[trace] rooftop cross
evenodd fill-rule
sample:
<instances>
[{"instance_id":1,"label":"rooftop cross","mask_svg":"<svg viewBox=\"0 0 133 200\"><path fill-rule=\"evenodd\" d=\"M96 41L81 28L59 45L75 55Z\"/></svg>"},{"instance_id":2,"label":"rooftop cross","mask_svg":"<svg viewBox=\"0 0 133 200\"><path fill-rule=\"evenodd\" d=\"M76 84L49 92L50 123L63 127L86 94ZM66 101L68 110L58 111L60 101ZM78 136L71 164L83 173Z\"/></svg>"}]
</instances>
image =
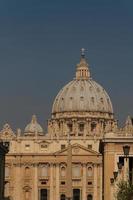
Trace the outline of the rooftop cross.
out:
<instances>
[{"instance_id":1,"label":"rooftop cross","mask_svg":"<svg viewBox=\"0 0 133 200\"><path fill-rule=\"evenodd\" d=\"M84 58L85 56L85 49L83 48L81 48L81 57Z\"/></svg>"}]
</instances>

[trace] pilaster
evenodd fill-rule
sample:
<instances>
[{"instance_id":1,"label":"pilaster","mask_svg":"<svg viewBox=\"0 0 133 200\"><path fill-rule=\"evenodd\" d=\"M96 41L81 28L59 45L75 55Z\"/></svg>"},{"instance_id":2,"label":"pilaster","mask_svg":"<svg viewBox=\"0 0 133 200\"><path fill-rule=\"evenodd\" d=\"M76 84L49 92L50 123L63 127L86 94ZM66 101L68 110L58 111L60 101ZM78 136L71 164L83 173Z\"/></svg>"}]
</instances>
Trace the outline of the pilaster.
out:
<instances>
[{"instance_id":1,"label":"pilaster","mask_svg":"<svg viewBox=\"0 0 133 200\"><path fill-rule=\"evenodd\" d=\"M59 163L56 163L56 198L54 199L59 200L60 199L59 192L59 182L60 184L59 175ZM51 200L52 200L52 199L51 198Z\"/></svg>"},{"instance_id":2,"label":"pilaster","mask_svg":"<svg viewBox=\"0 0 133 200\"><path fill-rule=\"evenodd\" d=\"M97 177L98 179L97 174L97 164L94 164L94 197L92 197L96 200L98 200L97 193Z\"/></svg>"},{"instance_id":3,"label":"pilaster","mask_svg":"<svg viewBox=\"0 0 133 200\"><path fill-rule=\"evenodd\" d=\"M86 195L86 181L87 183L86 178L86 164L83 164L83 172L82 185L82 199L86 199L87 198Z\"/></svg>"}]
</instances>

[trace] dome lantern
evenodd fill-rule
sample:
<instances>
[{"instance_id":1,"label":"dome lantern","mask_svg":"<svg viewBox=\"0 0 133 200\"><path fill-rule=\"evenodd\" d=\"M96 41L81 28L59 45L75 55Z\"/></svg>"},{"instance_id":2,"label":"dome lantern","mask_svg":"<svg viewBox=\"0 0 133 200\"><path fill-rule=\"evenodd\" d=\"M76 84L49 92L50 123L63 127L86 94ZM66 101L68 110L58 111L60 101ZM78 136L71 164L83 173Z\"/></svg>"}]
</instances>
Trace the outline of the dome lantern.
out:
<instances>
[{"instance_id":1,"label":"dome lantern","mask_svg":"<svg viewBox=\"0 0 133 200\"><path fill-rule=\"evenodd\" d=\"M77 80L88 80L90 78L90 74L89 65L86 60L85 57L85 50L83 47L81 50L81 57L80 62L81 63L77 64L76 77Z\"/></svg>"}]
</instances>

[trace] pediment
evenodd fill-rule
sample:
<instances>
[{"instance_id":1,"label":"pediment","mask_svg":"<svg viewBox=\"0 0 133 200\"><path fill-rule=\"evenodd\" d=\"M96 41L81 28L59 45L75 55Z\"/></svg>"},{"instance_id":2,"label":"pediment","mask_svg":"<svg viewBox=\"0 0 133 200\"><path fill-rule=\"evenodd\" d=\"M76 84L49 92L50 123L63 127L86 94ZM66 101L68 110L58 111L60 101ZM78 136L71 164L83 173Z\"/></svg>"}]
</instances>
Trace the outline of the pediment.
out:
<instances>
[{"instance_id":1,"label":"pediment","mask_svg":"<svg viewBox=\"0 0 133 200\"><path fill-rule=\"evenodd\" d=\"M0 132L0 138L3 140L9 140L16 137L16 136L11 128L9 124L5 124L3 127L3 128Z\"/></svg>"},{"instance_id":2,"label":"pediment","mask_svg":"<svg viewBox=\"0 0 133 200\"><path fill-rule=\"evenodd\" d=\"M95 156L101 155L101 154L93 150L89 149L88 149L85 147L79 144L74 144L70 147L72 147L72 155L76 155L74 156L79 155L85 155L92 156L90 155ZM56 152L55 151L55 155L67 155L68 153L68 148L66 148L60 151Z\"/></svg>"}]
</instances>

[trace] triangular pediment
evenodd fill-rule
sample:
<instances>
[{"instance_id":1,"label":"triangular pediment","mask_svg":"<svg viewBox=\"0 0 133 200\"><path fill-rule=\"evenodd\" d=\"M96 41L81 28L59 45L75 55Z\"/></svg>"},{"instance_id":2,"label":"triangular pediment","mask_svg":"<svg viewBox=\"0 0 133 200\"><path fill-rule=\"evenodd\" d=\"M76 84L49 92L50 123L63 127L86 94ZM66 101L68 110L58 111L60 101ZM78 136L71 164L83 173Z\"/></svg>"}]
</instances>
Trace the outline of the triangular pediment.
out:
<instances>
[{"instance_id":1,"label":"triangular pediment","mask_svg":"<svg viewBox=\"0 0 133 200\"><path fill-rule=\"evenodd\" d=\"M88 155L92 156L90 155L95 156L101 155L101 154L91 149L89 149L79 144L76 143L71 146L72 148L72 155L87 155L90 156ZM68 153L68 147L64 149L54 153L56 155L67 155Z\"/></svg>"},{"instance_id":2,"label":"triangular pediment","mask_svg":"<svg viewBox=\"0 0 133 200\"><path fill-rule=\"evenodd\" d=\"M0 138L3 140L9 140L15 138L16 136L11 128L9 124L5 124L3 127L3 128L0 132Z\"/></svg>"}]
</instances>

